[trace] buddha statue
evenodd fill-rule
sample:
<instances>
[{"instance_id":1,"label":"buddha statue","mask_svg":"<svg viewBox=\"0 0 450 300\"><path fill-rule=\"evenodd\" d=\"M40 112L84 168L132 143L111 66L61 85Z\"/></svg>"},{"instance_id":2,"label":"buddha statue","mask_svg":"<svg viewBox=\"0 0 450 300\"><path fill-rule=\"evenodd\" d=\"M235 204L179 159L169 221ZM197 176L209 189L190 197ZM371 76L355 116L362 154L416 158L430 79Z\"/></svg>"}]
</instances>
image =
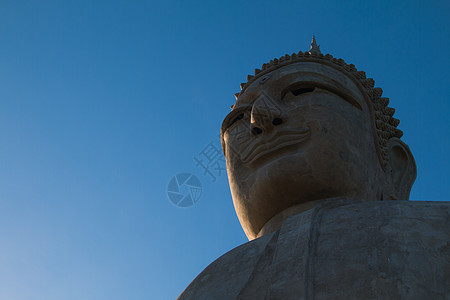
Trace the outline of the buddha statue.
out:
<instances>
[{"instance_id":1,"label":"buddha statue","mask_svg":"<svg viewBox=\"0 0 450 300\"><path fill-rule=\"evenodd\" d=\"M450 293L450 206L448 202L429 202L407 201L416 176L416 164L409 148L401 139L403 132L397 128L399 120L393 117L395 110L388 106L390 100L382 96L382 89L374 86L374 80L344 61L322 53L313 36L310 50L274 59L247 77L247 82L242 84L231 112L224 120L221 130L222 145L226 160L230 188L237 215L249 241L225 254L206 267L177 299L438 299L446 299Z\"/></svg>"}]
</instances>

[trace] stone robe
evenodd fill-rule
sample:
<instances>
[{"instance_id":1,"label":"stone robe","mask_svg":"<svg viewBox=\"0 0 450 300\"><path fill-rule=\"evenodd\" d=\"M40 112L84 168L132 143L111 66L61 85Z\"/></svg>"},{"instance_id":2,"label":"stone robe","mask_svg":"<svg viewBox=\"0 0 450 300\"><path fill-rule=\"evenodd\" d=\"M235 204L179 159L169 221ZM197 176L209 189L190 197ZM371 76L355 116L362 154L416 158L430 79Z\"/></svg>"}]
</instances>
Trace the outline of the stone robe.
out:
<instances>
[{"instance_id":1,"label":"stone robe","mask_svg":"<svg viewBox=\"0 0 450 300\"><path fill-rule=\"evenodd\" d=\"M226 253L203 270L178 298L179 300L196 299L254 299L258 300L279 299L450 299L450 202L384 201L379 202L327 202L305 212L289 217L277 231L248 242Z\"/></svg>"}]
</instances>

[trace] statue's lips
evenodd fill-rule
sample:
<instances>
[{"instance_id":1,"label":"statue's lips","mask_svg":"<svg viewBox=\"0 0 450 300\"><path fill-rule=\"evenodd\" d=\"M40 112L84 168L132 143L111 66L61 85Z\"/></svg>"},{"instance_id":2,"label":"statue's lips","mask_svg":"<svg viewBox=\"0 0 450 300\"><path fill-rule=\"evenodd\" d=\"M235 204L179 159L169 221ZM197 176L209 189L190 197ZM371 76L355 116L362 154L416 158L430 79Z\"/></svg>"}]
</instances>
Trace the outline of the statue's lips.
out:
<instances>
[{"instance_id":1,"label":"statue's lips","mask_svg":"<svg viewBox=\"0 0 450 300\"><path fill-rule=\"evenodd\" d=\"M310 135L309 128L302 128L299 130L282 132L281 134L277 134L275 137L267 139L262 139L256 142L251 144L242 152L241 157L242 162L246 164L250 164L261 157L273 152L292 145L300 143L308 139Z\"/></svg>"}]
</instances>

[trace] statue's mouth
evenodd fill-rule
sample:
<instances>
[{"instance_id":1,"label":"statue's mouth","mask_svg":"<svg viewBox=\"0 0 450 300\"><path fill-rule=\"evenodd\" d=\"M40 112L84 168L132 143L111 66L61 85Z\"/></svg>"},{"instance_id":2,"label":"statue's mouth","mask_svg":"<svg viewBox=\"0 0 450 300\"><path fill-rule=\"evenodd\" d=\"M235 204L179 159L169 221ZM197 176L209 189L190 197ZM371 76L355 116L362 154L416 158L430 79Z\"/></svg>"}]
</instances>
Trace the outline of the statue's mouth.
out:
<instances>
[{"instance_id":1,"label":"statue's mouth","mask_svg":"<svg viewBox=\"0 0 450 300\"><path fill-rule=\"evenodd\" d=\"M267 138L263 138L251 144L242 151L241 156L241 161L245 164L252 164L257 160L273 152L278 151L287 147L304 142L309 138L310 134L309 128L305 127L295 131L288 131L280 133L275 136Z\"/></svg>"}]
</instances>

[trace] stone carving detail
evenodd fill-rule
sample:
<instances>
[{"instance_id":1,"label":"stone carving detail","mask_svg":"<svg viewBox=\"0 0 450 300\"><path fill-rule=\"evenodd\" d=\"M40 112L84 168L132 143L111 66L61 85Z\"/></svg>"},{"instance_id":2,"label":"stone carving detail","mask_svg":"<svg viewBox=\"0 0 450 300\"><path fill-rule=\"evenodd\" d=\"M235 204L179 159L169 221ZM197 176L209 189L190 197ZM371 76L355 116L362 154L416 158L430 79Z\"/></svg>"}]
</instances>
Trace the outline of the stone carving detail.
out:
<instances>
[{"instance_id":1,"label":"stone carving detail","mask_svg":"<svg viewBox=\"0 0 450 300\"><path fill-rule=\"evenodd\" d=\"M379 87L375 87L375 81L371 78L366 78L366 73L363 71L358 71L354 64L347 64L342 58L336 59L330 54L323 55L318 47L314 35L313 37L310 51L304 52L300 51L291 55L286 54L278 59L276 57L268 63L264 63L261 69L255 69L254 75L247 75L247 82L241 83L241 92L235 94L236 98L253 82L260 77L276 69L293 63L307 61L325 63L341 70L345 70L351 76L355 78L363 88L372 105L374 117L374 121L378 138L379 154L383 167L386 167L389 159L388 153L387 142L390 138L402 138L403 132L397 127L401 121L393 117L396 110L388 106L390 98L382 97L383 90Z\"/></svg>"},{"instance_id":2,"label":"stone carving detail","mask_svg":"<svg viewBox=\"0 0 450 300\"><path fill-rule=\"evenodd\" d=\"M212 263L188 286L178 299L446 299L450 293L450 222L450 203L407 201L417 173L414 158L408 146L401 139L402 131L397 128L399 120L393 117L395 110L389 106L389 99L382 96L382 89L374 86L376 82L354 66L321 51L313 36L310 50L280 57L265 64L241 84L241 92L236 94L236 102L222 124L221 135L231 193L238 218L249 241L225 254Z\"/></svg>"}]
</instances>

